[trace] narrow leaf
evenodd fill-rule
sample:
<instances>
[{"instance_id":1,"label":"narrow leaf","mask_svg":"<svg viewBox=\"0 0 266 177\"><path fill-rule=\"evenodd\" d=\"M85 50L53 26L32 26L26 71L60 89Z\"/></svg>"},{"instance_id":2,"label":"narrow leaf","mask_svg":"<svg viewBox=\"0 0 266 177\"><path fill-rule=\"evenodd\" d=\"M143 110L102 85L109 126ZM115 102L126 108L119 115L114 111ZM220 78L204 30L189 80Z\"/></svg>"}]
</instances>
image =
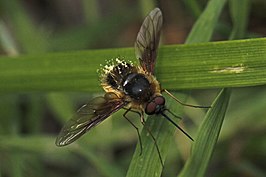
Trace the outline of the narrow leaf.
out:
<instances>
[{"instance_id":1,"label":"narrow leaf","mask_svg":"<svg viewBox=\"0 0 266 177\"><path fill-rule=\"evenodd\" d=\"M190 45L172 45L161 47L157 61L156 75L164 88L173 89L187 89L233 87L253 86L266 84L266 38L252 39L194 44ZM120 56L126 59L130 59L135 58L133 48L123 48L119 49L93 50L73 52L43 54L41 55L27 55L16 57L0 57L0 92L16 92L49 91L80 91L95 92L101 90L98 80L98 75L96 71L100 68L100 64L104 65L107 59L115 58Z\"/></svg>"},{"instance_id":2,"label":"narrow leaf","mask_svg":"<svg viewBox=\"0 0 266 177\"><path fill-rule=\"evenodd\" d=\"M250 0L230 0L229 2L231 15L233 23L233 29L230 36L230 39L239 39L244 38L245 34L245 31L247 26L250 7Z\"/></svg>"},{"instance_id":3,"label":"narrow leaf","mask_svg":"<svg viewBox=\"0 0 266 177\"><path fill-rule=\"evenodd\" d=\"M207 6L194 25L186 41L187 44L195 43L204 42L210 41L211 38L214 30L215 25L217 24L218 18L220 15L221 11L223 8L226 1L227 0L210 0Z\"/></svg>"},{"instance_id":4,"label":"narrow leaf","mask_svg":"<svg viewBox=\"0 0 266 177\"><path fill-rule=\"evenodd\" d=\"M184 167L179 176L182 177L202 177L205 173L211 157L215 147L215 145L219 135L224 118L229 101L230 95L230 89L223 89L219 94L216 99L212 105L211 109L208 111L206 116L200 127L196 138L192 148L192 153Z\"/></svg>"}]
</instances>

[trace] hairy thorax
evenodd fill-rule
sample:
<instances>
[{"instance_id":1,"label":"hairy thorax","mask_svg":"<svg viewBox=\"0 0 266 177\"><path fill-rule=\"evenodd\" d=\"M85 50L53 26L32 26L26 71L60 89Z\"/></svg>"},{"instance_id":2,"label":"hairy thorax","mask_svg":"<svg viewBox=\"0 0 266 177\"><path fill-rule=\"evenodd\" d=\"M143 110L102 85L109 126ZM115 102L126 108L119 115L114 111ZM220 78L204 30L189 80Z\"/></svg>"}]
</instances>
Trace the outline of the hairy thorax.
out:
<instances>
[{"instance_id":1,"label":"hairy thorax","mask_svg":"<svg viewBox=\"0 0 266 177\"><path fill-rule=\"evenodd\" d=\"M106 92L112 92L116 94L120 98L124 99L130 103L127 107L130 107L134 109L144 109L145 105L152 97L156 96L161 95L160 90L160 85L156 78L151 74L144 71L141 67L135 66L132 63L123 61L116 59L116 60L103 67L102 71L100 76L101 84Z\"/></svg>"}]
</instances>

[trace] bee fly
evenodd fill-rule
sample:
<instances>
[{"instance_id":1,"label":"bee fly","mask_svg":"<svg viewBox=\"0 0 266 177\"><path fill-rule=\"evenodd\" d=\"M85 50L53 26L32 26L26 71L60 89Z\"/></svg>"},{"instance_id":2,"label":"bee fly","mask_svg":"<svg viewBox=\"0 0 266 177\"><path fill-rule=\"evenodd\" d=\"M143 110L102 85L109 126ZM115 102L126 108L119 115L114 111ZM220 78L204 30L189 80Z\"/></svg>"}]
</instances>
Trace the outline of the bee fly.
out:
<instances>
[{"instance_id":1,"label":"bee fly","mask_svg":"<svg viewBox=\"0 0 266 177\"><path fill-rule=\"evenodd\" d=\"M162 14L159 8L155 8L145 19L138 33L135 45L135 49L136 55L140 62L140 66L135 66L131 63L118 59L115 60L103 67L102 71L100 75L101 84L106 93L104 96L96 97L79 109L72 119L69 120L63 127L56 140L56 146L64 146L72 143L92 128L100 123L112 114L122 108L127 109L123 115L137 130L141 147L142 148L140 136L137 128L125 115L130 111L137 112L140 116L142 124L144 125L144 113L151 115L158 114L163 116L180 130L189 138L193 141L194 140L164 113L167 111L173 115L165 106L165 98L161 95L164 91L178 102L183 105L195 107L203 107L185 104L176 99L171 93L166 90L162 89L154 74L155 63L157 55L157 51L159 42L163 19L162 18ZM161 163L163 164L159 149L155 139L149 130L148 130L154 142L160 158Z\"/></svg>"}]
</instances>

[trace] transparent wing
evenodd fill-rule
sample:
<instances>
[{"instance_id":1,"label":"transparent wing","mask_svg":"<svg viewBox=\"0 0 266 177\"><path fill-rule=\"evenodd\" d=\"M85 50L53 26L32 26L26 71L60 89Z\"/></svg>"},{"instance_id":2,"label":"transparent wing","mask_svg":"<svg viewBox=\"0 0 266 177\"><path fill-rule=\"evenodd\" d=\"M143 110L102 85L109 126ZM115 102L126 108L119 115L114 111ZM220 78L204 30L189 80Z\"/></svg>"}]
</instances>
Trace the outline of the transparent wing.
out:
<instances>
[{"instance_id":1,"label":"transparent wing","mask_svg":"<svg viewBox=\"0 0 266 177\"><path fill-rule=\"evenodd\" d=\"M135 50L136 56L139 60L141 65L144 70L153 74L154 74L155 61L156 61L158 45L159 45L160 34L163 22L162 13L159 8L155 8L155 9L150 12L150 13L145 19L138 33L137 38L135 44Z\"/></svg>"},{"instance_id":2,"label":"transparent wing","mask_svg":"<svg viewBox=\"0 0 266 177\"><path fill-rule=\"evenodd\" d=\"M104 120L108 117L113 113L117 111L121 108L127 104L127 103L120 99L113 93L106 93L105 96L97 97L93 99L87 104L81 107L77 112L64 126L60 132L56 140L56 145L59 146L64 146L69 144L75 141L93 127L95 126Z\"/></svg>"}]
</instances>

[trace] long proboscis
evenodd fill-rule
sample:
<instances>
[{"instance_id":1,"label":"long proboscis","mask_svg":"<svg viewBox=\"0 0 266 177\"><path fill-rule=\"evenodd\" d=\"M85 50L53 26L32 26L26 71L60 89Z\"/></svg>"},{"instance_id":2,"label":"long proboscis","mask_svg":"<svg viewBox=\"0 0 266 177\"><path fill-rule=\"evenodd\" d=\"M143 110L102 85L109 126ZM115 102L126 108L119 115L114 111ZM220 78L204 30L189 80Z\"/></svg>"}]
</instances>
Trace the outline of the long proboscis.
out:
<instances>
[{"instance_id":1,"label":"long proboscis","mask_svg":"<svg viewBox=\"0 0 266 177\"><path fill-rule=\"evenodd\" d=\"M179 126L169 117L162 111L160 114L169 121L177 128L191 140L194 141L192 137L187 133Z\"/></svg>"}]
</instances>

